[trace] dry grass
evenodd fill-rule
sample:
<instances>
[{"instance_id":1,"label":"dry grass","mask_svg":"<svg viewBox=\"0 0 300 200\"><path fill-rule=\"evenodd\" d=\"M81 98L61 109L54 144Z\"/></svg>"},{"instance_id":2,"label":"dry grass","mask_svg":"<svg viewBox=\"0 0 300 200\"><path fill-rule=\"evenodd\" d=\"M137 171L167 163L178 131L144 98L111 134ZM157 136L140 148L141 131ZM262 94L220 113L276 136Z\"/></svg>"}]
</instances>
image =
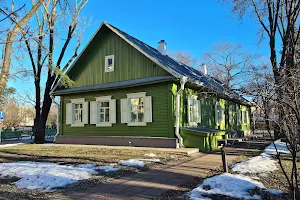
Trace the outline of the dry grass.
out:
<instances>
[{"instance_id":1,"label":"dry grass","mask_svg":"<svg viewBox=\"0 0 300 200\"><path fill-rule=\"evenodd\" d=\"M290 193L287 180L286 179L281 169L279 168L278 170L273 172L266 177L260 177L260 182L261 182L268 188L277 189L281 190L287 194L289 194ZM284 168L288 175L289 176L290 176L292 169L292 161L288 160L283 160L283 164ZM300 176L300 162L297 162L298 176L299 178ZM287 198L292 198L290 197L289 197ZM300 180L299 183L300 185Z\"/></svg>"},{"instance_id":2,"label":"dry grass","mask_svg":"<svg viewBox=\"0 0 300 200\"><path fill-rule=\"evenodd\" d=\"M138 172L140 170L146 170L155 165L176 161L187 157L182 153L154 151L123 149L113 149L88 147L62 146L47 146L31 144L26 145L22 145L0 148L0 163L7 162L29 161L44 162L53 162L61 164L88 164L90 163L100 165L108 165L112 163L116 163L121 160L136 158L150 158L143 155L147 153L155 153L162 163L148 164L144 169L138 169L130 167L121 167L121 171L115 174L102 174L94 175L91 179L80 181L76 184L60 190L59 192L66 193L79 190L83 190L86 188L92 187L102 183L107 179L116 178ZM2 177L0 180L0 199L51 199L52 193L35 190L17 189L13 183L19 179L12 177Z\"/></svg>"}]
</instances>

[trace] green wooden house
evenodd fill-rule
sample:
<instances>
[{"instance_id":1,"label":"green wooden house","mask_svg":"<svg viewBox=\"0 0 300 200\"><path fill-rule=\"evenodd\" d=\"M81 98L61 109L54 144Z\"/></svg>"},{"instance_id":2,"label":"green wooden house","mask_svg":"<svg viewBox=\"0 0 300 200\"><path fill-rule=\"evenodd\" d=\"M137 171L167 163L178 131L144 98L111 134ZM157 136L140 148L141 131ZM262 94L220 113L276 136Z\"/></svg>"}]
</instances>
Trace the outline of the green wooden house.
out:
<instances>
[{"instance_id":1,"label":"green wooden house","mask_svg":"<svg viewBox=\"0 0 300 200\"><path fill-rule=\"evenodd\" d=\"M57 83L52 92L52 96L60 96L60 113L59 134L56 139L57 143L91 144L108 145L122 145L177 148L175 147L196 147L203 151L207 151L218 147L217 141L227 136L232 137L247 135L250 129L250 105L246 100L228 88L220 81L196 69L175 60L166 54L166 44L163 40L159 42L158 49L153 48L137 39L109 24L104 22L66 73L76 84L71 88L65 88Z\"/></svg>"}]
</instances>

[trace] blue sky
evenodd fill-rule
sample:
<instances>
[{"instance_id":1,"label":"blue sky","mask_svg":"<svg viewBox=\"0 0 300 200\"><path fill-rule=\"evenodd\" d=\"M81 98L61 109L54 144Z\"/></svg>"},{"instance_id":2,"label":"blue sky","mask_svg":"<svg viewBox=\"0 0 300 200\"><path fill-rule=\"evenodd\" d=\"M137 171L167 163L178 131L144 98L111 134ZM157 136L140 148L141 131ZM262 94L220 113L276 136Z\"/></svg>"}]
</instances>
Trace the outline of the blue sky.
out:
<instances>
[{"instance_id":1,"label":"blue sky","mask_svg":"<svg viewBox=\"0 0 300 200\"><path fill-rule=\"evenodd\" d=\"M230 43L243 45L244 49L255 54L269 55L267 40L258 45L258 38L257 33L260 28L256 21L250 18L245 18L242 23L236 19L230 11L229 5L223 5L216 0L188 0L184 1L180 0L153 0L149 1L131 0L100 1L96 0L89 0L86 6L83 10L82 14L88 17L92 17L92 26L88 28L84 34L81 49L83 48L102 22L105 21L134 36L146 43L156 48L159 40L164 39L167 43L167 51L171 52L182 51L192 54L199 59L203 53L212 50L213 45L225 41ZM9 80L9 86L15 87L18 93L34 89L33 81ZM70 52L73 48L69 48Z\"/></svg>"}]
</instances>

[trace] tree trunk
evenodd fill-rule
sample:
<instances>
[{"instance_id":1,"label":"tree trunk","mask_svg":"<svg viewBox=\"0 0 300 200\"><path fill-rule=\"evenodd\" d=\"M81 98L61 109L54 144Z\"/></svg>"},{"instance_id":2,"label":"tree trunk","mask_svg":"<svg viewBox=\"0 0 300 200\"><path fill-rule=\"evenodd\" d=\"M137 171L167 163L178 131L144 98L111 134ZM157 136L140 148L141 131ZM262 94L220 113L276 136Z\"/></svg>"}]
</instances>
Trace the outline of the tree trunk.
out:
<instances>
[{"instance_id":1,"label":"tree trunk","mask_svg":"<svg viewBox=\"0 0 300 200\"><path fill-rule=\"evenodd\" d=\"M38 135L39 124L41 113L41 100L40 96L41 98L40 89L40 82L38 78L35 82L35 91L36 95L35 102L36 100L35 107L35 112L34 127L34 131L33 129L35 137L34 139L34 143L39 143L40 139Z\"/></svg>"},{"instance_id":2,"label":"tree trunk","mask_svg":"<svg viewBox=\"0 0 300 200\"><path fill-rule=\"evenodd\" d=\"M39 119L37 133L36 131L35 143L44 143L45 141L45 134L46 124L49 112L51 107L52 101L51 96L50 98L51 87L54 80L55 76L51 77L48 76L48 81L47 79L46 86L44 96L43 103L40 116Z\"/></svg>"}]
</instances>

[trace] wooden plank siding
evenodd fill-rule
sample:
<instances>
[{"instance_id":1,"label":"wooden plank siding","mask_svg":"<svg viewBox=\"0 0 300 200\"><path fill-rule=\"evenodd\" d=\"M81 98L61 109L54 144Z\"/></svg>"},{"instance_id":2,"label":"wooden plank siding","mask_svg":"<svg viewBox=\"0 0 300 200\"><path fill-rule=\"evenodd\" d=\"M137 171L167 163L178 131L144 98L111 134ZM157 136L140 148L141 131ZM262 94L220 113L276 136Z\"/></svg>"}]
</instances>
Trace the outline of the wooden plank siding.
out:
<instances>
[{"instance_id":1,"label":"wooden plank siding","mask_svg":"<svg viewBox=\"0 0 300 200\"><path fill-rule=\"evenodd\" d=\"M188 113L187 108L187 103L188 95L196 95L201 102L201 123L198 123L198 126L204 126L210 128L216 128L232 130L238 131L243 130L243 131L250 130L250 121L248 124L244 124L238 125L235 114L233 114L233 124L229 124L229 105L237 106L241 109L246 108L248 111L248 116L250 120L250 107L245 106L238 103L220 98L215 98L210 96L204 97L200 97L202 96L197 94L201 91L201 88L198 89L186 87L184 91L183 91L181 95L180 116L180 126L189 126L187 117ZM215 120L215 108L216 102L219 102L222 107L225 107L225 118L224 123L221 124L220 127L217 126ZM176 99L176 93L179 86L175 82L172 87L172 94L174 99ZM175 118L175 110L176 102L173 100L173 115ZM174 123L175 125L175 120Z\"/></svg>"},{"instance_id":2,"label":"wooden plank siding","mask_svg":"<svg viewBox=\"0 0 300 200\"><path fill-rule=\"evenodd\" d=\"M87 86L112 82L116 82L154 76L171 75L130 45L121 38L106 27L100 30L69 72L68 75L75 83L75 87ZM105 72L105 56L109 55L114 55L114 72Z\"/></svg>"},{"instance_id":3,"label":"wooden plank siding","mask_svg":"<svg viewBox=\"0 0 300 200\"><path fill-rule=\"evenodd\" d=\"M155 84L136 87L95 92L82 93L78 94L67 95L63 95L61 99L61 112L62 112L60 121L62 122L60 132L65 136L140 136L163 137L174 137L173 129L174 130L173 118L171 110L173 101L168 98L172 98L172 93L170 88L172 84L165 82ZM95 101L95 97L103 96L107 96L112 95L112 98L117 100L117 109L116 107L117 115L117 123L112 125L112 127L97 127L94 125L88 124L83 127L71 127L70 125L66 125L66 103L70 103L70 99L77 98L85 98L86 101ZM121 124L120 99L128 97L125 94L131 93L135 93L138 92L146 92L146 96L152 96L152 101L153 123L147 123L147 126L142 126L130 127L125 124Z\"/></svg>"}]
</instances>

